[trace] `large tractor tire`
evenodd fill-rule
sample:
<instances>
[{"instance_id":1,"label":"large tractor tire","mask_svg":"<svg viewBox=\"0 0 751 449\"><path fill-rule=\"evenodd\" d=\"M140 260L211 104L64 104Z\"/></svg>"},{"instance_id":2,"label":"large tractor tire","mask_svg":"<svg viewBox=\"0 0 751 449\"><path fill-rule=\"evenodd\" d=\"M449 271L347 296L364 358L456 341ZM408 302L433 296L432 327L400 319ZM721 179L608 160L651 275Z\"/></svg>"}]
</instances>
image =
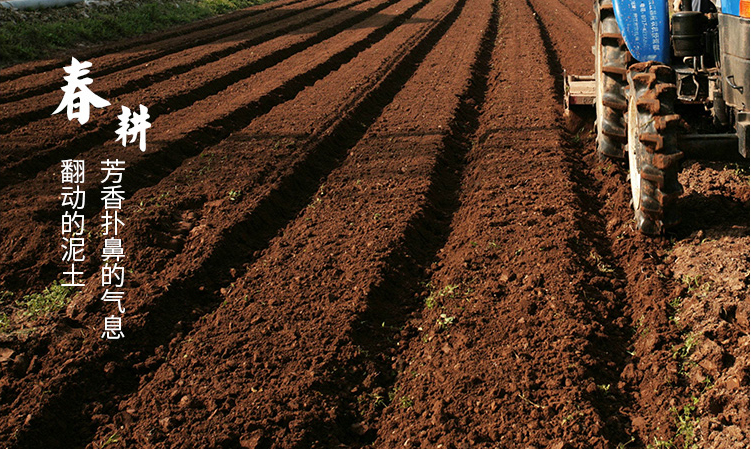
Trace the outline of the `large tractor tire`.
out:
<instances>
[{"instance_id":1,"label":"large tractor tire","mask_svg":"<svg viewBox=\"0 0 751 449\"><path fill-rule=\"evenodd\" d=\"M684 191L677 178L683 153L677 149L677 130L684 123L674 111L676 97L675 72L668 66L654 62L632 64L628 76L628 103L626 116L628 131L627 148L632 196L637 228L643 233L650 235L658 235L680 222L675 205L677 199Z\"/></svg>"},{"instance_id":2,"label":"large tractor tire","mask_svg":"<svg viewBox=\"0 0 751 449\"><path fill-rule=\"evenodd\" d=\"M626 125L624 119L627 103L624 92L628 67L632 59L618 27L613 8L612 0L595 0L594 8L595 16L593 27L595 34L595 43L593 51L595 57L596 109L597 147L600 157L619 158L624 158L624 147L627 137Z\"/></svg>"}]
</instances>

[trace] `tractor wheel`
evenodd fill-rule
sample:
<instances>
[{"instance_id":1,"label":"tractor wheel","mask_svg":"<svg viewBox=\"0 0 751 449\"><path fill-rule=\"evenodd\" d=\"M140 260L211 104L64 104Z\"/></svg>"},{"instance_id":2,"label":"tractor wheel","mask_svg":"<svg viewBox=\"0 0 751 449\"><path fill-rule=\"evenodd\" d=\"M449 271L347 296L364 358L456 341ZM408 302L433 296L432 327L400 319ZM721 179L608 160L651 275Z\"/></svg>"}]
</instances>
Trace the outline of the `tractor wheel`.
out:
<instances>
[{"instance_id":1,"label":"tractor wheel","mask_svg":"<svg viewBox=\"0 0 751 449\"><path fill-rule=\"evenodd\" d=\"M684 190L677 179L683 153L677 149L677 128L684 123L678 115L674 113L674 103L676 99L675 73L669 66L653 62L633 64L628 74L628 106L626 116L628 131L627 149L632 196L637 228L643 233L657 236L680 221L674 204Z\"/></svg>"},{"instance_id":2,"label":"tractor wheel","mask_svg":"<svg viewBox=\"0 0 751 449\"><path fill-rule=\"evenodd\" d=\"M595 44L593 51L595 57L596 109L597 149L600 157L624 158L624 147L627 137L624 116L627 106L624 89L627 84L626 79L627 69L632 59L618 27L613 8L612 0L595 0L594 8L595 16L593 27L595 34Z\"/></svg>"}]
</instances>

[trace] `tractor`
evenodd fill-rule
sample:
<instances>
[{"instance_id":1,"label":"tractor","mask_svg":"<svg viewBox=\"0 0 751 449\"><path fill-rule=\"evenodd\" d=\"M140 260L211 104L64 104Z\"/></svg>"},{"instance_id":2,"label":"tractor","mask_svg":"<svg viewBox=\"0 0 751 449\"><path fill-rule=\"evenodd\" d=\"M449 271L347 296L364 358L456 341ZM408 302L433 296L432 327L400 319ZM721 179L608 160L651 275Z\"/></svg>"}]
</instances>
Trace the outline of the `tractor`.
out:
<instances>
[{"instance_id":1,"label":"tractor","mask_svg":"<svg viewBox=\"0 0 751 449\"><path fill-rule=\"evenodd\" d=\"M665 0L594 0L594 40L595 70L593 76L564 75L565 108L567 112L576 105L595 105L596 150L601 158L627 159L636 226L643 234L660 235L680 222L676 201L683 191L678 175L684 154L694 157L709 157L729 151L737 158L748 161L749 143L749 0L685 0L678 0L672 9Z\"/></svg>"}]
</instances>

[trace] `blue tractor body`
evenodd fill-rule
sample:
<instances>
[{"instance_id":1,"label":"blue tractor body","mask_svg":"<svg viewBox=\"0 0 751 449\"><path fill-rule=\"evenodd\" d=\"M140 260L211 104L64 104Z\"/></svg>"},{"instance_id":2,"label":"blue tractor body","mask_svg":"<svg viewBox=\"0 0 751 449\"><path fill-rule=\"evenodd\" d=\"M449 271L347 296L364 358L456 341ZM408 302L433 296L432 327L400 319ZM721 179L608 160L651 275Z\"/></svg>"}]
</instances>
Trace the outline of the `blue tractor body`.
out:
<instances>
[{"instance_id":1,"label":"blue tractor body","mask_svg":"<svg viewBox=\"0 0 751 449\"><path fill-rule=\"evenodd\" d=\"M666 64L670 63L670 35L667 4L666 0L614 0L613 5L617 22L629 50L634 58L640 61L658 61Z\"/></svg>"}]
</instances>

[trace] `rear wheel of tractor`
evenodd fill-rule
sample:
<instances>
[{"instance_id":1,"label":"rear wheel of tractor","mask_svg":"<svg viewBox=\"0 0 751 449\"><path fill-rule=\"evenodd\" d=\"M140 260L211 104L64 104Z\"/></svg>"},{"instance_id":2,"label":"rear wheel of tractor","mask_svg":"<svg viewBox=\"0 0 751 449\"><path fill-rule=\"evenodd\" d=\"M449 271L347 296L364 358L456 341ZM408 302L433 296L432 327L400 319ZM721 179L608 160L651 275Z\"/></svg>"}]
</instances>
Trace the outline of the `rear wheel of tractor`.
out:
<instances>
[{"instance_id":1,"label":"rear wheel of tractor","mask_svg":"<svg viewBox=\"0 0 751 449\"><path fill-rule=\"evenodd\" d=\"M679 224L679 218L674 204L684 190L677 179L683 153L677 149L677 128L683 123L679 115L674 113L674 103L676 99L675 73L670 67L654 62L633 64L628 74L628 107L626 115L628 131L627 147L631 188L637 228L644 234L653 235L663 234L666 229Z\"/></svg>"},{"instance_id":2,"label":"rear wheel of tractor","mask_svg":"<svg viewBox=\"0 0 751 449\"><path fill-rule=\"evenodd\" d=\"M593 51L595 57L596 111L597 145L598 154L602 157L624 158L624 147L627 137L624 116L627 106L624 89L627 84L626 79L627 69L632 59L628 51L617 24L611 0L595 0L594 10L595 16L593 27L595 34L595 44Z\"/></svg>"}]
</instances>

